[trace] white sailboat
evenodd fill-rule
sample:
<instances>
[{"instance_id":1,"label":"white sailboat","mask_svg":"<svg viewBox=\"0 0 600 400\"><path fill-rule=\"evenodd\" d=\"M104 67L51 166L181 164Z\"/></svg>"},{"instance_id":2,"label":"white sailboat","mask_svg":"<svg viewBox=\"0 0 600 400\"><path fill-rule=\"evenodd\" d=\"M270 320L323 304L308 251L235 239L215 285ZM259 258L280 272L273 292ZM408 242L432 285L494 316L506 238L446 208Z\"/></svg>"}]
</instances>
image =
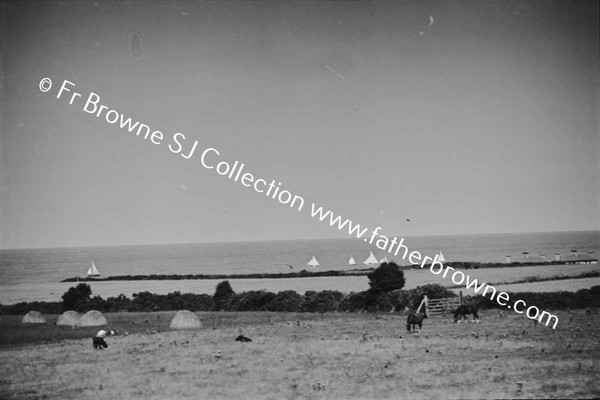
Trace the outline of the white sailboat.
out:
<instances>
[{"instance_id":1,"label":"white sailboat","mask_svg":"<svg viewBox=\"0 0 600 400\"><path fill-rule=\"evenodd\" d=\"M88 269L87 274L88 277L96 277L100 276L100 274L93 261L92 262L92 266Z\"/></svg>"},{"instance_id":2,"label":"white sailboat","mask_svg":"<svg viewBox=\"0 0 600 400\"><path fill-rule=\"evenodd\" d=\"M438 255L438 261L442 262L446 262L446 260L442 252L440 251Z\"/></svg>"},{"instance_id":3,"label":"white sailboat","mask_svg":"<svg viewBox=\"0 0 600 400\"><path fill-rule=\"evenodd\" d=\"M312 267L316 267L319 266L319 263L315 257L316 256L311 257L313 258L306 264Z\"/></svg>"},{"instance_id":4,"label":"white sailboat","mask_svg":"<svg viewBox=\"0 0 600 400\"><path fill-rule=\"evenodd\" d=\"M348 262L348 265L355 265L356 263L356 262L353 256L351 256Z\"/></svg>"},{"instance_id":5,"label":"white sailboat","mask_svg":"<svg viewBox=\"0 0 600 400\"><path fill-rule=\"evenodd\" d=\"M365 266L366 265L376 265L379 263L378 261L372 252L371 250L369 257L364 261Z\"/></svg>"},{"instance_id":6,"label":"white sailboat","mask_svg":"<svg viewBox=\"0 0 600 400\"><path fill-rule=\"evenodd\" d=\"M387 256L386 256L379 261L381 263L387 263L389 262L387 258Z\"/></svg>"}]
</instances>

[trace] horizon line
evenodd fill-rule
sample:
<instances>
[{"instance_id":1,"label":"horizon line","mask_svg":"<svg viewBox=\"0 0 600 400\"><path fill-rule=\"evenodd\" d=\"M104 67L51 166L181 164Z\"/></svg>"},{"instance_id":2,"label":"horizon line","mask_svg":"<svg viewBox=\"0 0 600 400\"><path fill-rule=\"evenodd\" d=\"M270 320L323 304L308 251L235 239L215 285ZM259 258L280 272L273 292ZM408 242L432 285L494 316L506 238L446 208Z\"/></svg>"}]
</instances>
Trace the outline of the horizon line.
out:
<instances>
[{"instance_id":1,"label":"horizon line","mask_svg":"<svg viewBox=\"0 0 600 400\"><path fill-rule=\"evenodd\" d=\"M65 249L88 248L117 247L142 246L180 245L214 244L235 243L249 243L272 242L298 241L321 240L339 240L352 239L361 240L347 235L338 237L303 238L299 239L271 239L253 240L209 241L187 242L171 242L149 243L104 244L102 245L64 245L54 246L28 247L0 248L0 251L23 250ZM388 237L407 238L411 238L443 236L464 236L487 235L520 234L564 233L589 233L600 232L600 229L586 229L582 230L536 231L490 232L468 233L426 234L406 235L385 235Z\"/></svg>"}]
</instances>

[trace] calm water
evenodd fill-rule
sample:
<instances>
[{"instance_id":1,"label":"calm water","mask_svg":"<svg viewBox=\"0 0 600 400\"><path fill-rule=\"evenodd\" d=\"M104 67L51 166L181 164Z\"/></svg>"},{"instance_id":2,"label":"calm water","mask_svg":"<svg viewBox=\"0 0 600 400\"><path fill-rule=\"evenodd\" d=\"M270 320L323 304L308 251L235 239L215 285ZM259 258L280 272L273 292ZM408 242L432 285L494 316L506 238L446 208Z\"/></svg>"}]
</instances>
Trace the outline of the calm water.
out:
<instances>
[{"instance_id":1,"label":"calm water","mask_svg":"<svg viewBox=\"0 0 600 400\"><path fill-rule=\"evenodd\" d=\"M306 264L314 255L320 263L319 270L348 269L348 260L352 255L358 264L353 268L364 266L362 263L368 256L371 249L379 260L386 256L402 265L408 263L360 240L343 239L191 244L73 248L0 250L0 286L56 282L68 277L85 276L92 259L103 276L131 274L218 274L290 272L287 264L291 264L297 270L308 268ZM523 261L522 253L526 251L532 254L546 253L550 258L555 253L567 254L576 249L583 255L593 250L595 259L600 257L600 231L543 233L407 237L404 242L410 250L417 250L426 255L432 256L441 250L448 261L505 262L505 255L512 255L514 261Z\"/></svg>"}]
</instances>

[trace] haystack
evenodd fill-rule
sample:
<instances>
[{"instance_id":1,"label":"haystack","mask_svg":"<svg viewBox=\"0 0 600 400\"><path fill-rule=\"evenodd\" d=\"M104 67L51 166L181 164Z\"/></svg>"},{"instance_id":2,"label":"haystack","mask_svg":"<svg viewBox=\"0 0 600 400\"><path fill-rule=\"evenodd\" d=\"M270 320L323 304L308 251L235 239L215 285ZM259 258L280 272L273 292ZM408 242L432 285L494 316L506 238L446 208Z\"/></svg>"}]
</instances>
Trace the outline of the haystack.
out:
<instances>
[{"instance_id":1,"label":"haystack","mask_svg":"<svg viewBox=\"0 0 600 400\"><path fill-rule=\"evenodd\" d=\"M75 311L69 310L60 315L57 320L56 325L63 326L76 326L81 316L80 314Z\"/></svg>"},{"instance_id":2,"label":"haystack","mask_svg":"<svg viewBox=\"0 0 600 400\"><path fill-rule=\"evenodd\" d=\"M185 310L179 310L175 315L172 320L170 325L170 329L194 329L201 328L201 322L199 318L193 313L189 311Z\"/></svg>"},{"instance_id":3,"label":"haystack","mask_svg":"<svg viewBox=\"0 0 600 400\"><path fill-rule=\"evenodd\" d=\"M40 312L36 311L31 311L26 314L25 315L22 320L22 323L46 323L46 319Z\"/></svg>"},{"instance_id":4,"label":"haystack","mask_svg":"<svg viewBox=\"0 0 600 400\"><path fill-rule=\"evenodd\" d=\"M77 326L98 326L105 325L108 323L106 319L100 311L94 310L90 310L82 316L77 322Z\"/></svg>"}]
</instances>

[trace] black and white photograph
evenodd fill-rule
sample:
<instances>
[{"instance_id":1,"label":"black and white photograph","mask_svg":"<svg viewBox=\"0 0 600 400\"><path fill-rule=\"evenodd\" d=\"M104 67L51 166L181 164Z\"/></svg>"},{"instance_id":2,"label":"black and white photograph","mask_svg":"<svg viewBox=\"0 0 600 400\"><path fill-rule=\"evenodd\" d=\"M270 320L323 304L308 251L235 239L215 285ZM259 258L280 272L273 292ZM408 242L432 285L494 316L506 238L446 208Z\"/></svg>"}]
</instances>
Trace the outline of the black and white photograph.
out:
<instances>
[{"instance_id":1,"label":"black and white photograph","mask_svg":"<svg viewBox=\"0 0 600 400\"><path fill-rule=\"evenodd\" d=\"M140 399L359 399L592 399L600 396L600 4L593 0L197 0L0 0L0 399Z\"/></svg>"}]
</instances>

